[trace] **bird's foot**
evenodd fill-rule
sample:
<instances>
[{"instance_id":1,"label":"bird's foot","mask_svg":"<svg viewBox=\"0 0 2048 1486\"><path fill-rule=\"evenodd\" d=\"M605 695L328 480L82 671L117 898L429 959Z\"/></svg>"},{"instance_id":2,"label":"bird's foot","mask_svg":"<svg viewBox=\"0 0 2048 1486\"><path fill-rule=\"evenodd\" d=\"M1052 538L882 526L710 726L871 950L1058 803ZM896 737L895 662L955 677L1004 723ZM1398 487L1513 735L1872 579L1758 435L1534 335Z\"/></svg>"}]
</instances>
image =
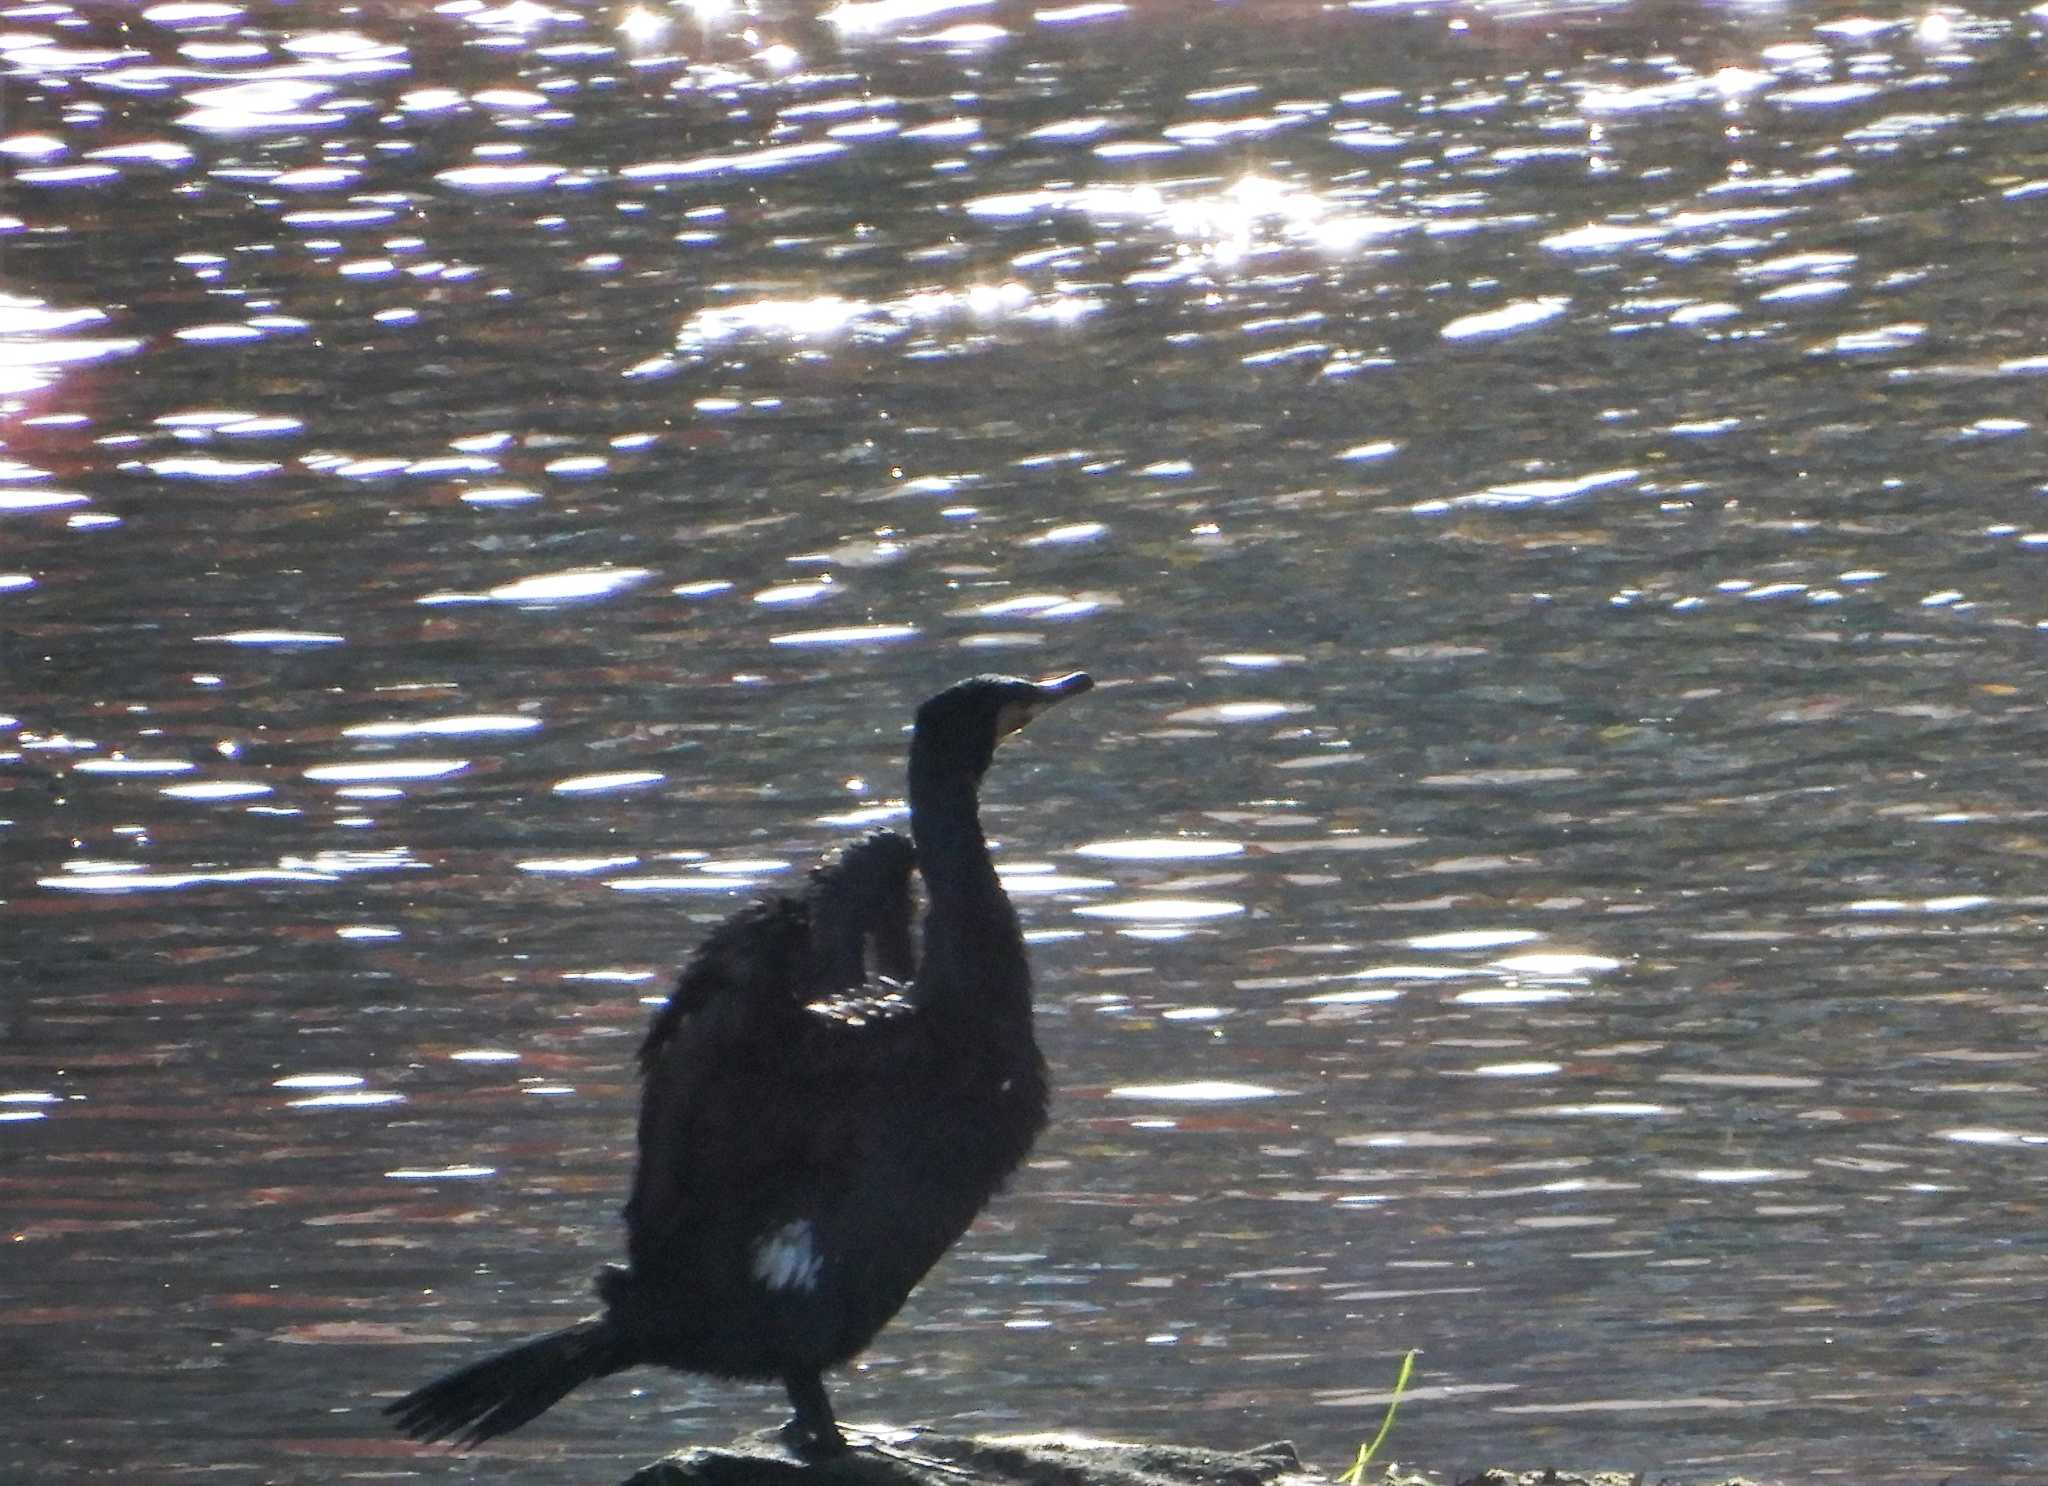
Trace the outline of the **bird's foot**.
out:
<instances>
[{"instance_id":1,"label":"bird's foot","mask_svg":"<svg viewBox=\"0 0 2048 1486\"><path fill-rule=\"evenodd\" d=\"M778 1432L784 1446L805 1463L821 1463L847 1453L850 1449L849 1440L836 1424L829 1424L823 1429L816 1427L812 1421L798 1415L792 1417L779 1428Z\"/></svg>"}]
</instances>

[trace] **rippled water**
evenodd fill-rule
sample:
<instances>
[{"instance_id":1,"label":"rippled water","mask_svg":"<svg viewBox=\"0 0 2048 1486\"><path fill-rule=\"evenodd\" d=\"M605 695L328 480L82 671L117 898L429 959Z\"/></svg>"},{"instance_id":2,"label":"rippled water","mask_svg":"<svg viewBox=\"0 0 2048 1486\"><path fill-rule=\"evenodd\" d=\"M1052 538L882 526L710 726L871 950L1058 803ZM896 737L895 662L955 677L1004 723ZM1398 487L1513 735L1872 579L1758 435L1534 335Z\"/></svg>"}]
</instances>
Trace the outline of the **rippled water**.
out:
<instances>
[{"instance_id":1,"label":"rippled water","mask_svg":"<svg viewBox=\"0 0 2048 1486\"><path fill-rule=\"evenodd\" d=\"M379 1426L375 1403L490 1343L578 1314L628 1170L631 1038L701 927L899 803L903 724L918 697L969 669L1092 670L1104 685L1005 752L988 814L1035 947L1058 1118L1032 1166L839 1389L848 1415L1251 1444L1284 1434L1327 1465L1372 1433L1404 1350L1424 1352L1392 1453L1452 1471L1495 1460L1860 1482L2045 1480L2042 822L2044 316L2038 278L2048 181L2042 9L1872 6L998 3L863 0L834 7L26 2L0 5L0 899L0 1364L9 1480L385 1480L501 1473L567 1486L779 1416L773 1392L642 1375L591 1387L480 1465L410 1447Z\"/></svg>"}]
</instances>

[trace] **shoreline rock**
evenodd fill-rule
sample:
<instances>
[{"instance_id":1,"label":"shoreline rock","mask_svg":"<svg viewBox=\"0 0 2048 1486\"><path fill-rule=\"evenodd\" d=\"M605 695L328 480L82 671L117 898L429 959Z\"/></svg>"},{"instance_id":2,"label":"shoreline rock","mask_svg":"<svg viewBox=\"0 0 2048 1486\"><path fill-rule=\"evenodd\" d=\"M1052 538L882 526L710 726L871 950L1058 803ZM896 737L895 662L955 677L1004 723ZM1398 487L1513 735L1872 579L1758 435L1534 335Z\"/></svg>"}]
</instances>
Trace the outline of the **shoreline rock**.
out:
<instances>
[{"instance_id":1,"label":"shoreline rock","mask_svg":"<svg viewBox=\"0 0 2048 1486\"><path fill-rule=\"evenodd\" d=\"M849 1430L850 1436L879 1445L810 1465L789 1454L773 1430L747 1436L726 1446L690 1448L647 1466L629 1476L623 1486L1331 1486L1332 1477L1302 1463L1292 1443L1281 1441L1238 1452L1111 1441L1070 1434L959 1436L904 1430ZM1376 1466L1368 1470L1366 1486L1647 1486L1647 1476L1622 1472L1487 1469L1453 1483L1442 1475ZM1737 1477L1718 1486L1756 1486Z\"/></svg>"}]
</instances>

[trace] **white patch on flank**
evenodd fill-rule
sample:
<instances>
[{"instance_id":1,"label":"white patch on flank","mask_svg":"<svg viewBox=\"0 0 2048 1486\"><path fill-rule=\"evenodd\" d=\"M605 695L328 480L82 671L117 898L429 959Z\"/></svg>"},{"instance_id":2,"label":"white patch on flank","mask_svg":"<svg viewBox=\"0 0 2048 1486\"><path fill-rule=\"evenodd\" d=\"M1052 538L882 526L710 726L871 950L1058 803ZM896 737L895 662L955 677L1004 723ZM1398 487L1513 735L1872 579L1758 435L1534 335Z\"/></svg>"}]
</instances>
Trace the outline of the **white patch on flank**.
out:
<instances>
[{"instance_id":1,"label":"white patch on flank","mask_svg":"<svg viewBox=\"0 0 2048 1486\"><path fill-rule=\"evenodd\" d=\"M772 1290L815 1291L824 1260L816 1250L812 1225L807 1219L796 1219L759 1240L753 1249L752 1274Z\"/></svg>"}]
</instances>

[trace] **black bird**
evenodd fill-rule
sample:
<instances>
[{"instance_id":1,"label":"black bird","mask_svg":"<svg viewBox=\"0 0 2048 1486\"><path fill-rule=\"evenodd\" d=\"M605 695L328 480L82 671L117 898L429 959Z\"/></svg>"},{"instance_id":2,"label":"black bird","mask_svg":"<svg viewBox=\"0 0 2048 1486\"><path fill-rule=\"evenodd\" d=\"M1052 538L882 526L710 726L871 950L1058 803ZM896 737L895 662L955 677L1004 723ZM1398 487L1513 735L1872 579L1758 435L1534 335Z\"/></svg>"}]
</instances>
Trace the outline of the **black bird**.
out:
<instances>
[{"instance_id":1,"label":"black bird","mask_svg":"<svg viewBox=\"0 0 2048 1486\"><path fill-rule=\"evenodd\" d=\"M385 1406L407 1435L470 1446L525 1424L584 1382L642 1364L784 1384L795 1411L783 1436L802 1455L821 1458L846 1450L821 1374L862 1351L1028 1152L1047 1117L1048 1077L1034 1037L1028 964L1016 916L998 880L979 821L978 788L999 741L1048 707L1093 686L1085 673L1038 682L984 675L952 685L919 708L909 754L910 825L928 902L921 957L907 984L864 977L869 945L884 976L910 974L908 850L900 837L880 832L813 874L803 897L753 905L719 927L694 956L643 1042L639 1165L626 1209L629 1263L599 1272L601 1313L453 1372Z\"/></svg>"}]
</instances>

